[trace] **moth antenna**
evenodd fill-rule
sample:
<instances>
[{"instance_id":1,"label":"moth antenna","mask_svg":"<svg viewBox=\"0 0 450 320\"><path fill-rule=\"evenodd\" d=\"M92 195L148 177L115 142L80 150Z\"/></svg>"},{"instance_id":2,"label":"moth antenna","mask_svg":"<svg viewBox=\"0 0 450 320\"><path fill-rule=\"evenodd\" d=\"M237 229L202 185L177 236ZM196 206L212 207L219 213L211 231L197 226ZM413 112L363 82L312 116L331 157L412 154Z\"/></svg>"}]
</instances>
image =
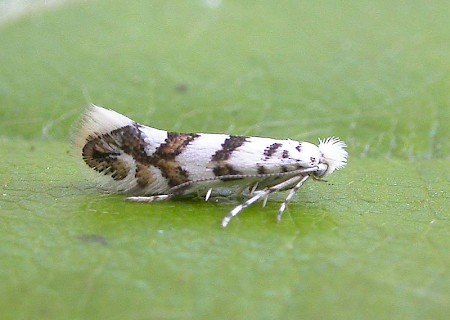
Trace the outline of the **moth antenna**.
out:
<instances>
[{"instance_id":1,"label":"moth antenna","mask_svg":"<svg viewBox=\"0 0 450 320\"><path fill-rule=\"evenodd\" d=\"M125 200L132 202L139 202L150 203L160 201L164 201L172 199L175 195L173 194L164 194L164 195L144 196L137 196L127 197Z\"/></svg>"},{"instance_id":2,"label":"moth antenna","mask_svg":"<svg viewBox=\"0 0 450 320\"><path fill-rule=\"evenodd\" d=\"M230 175L216 176L216 177L192 180L182 183L169 189L167 193L177 193L186 188L192 185L214 181L221 180L223 181L241 179L267 178L273 177L296 176L300 174L304 175L305 174L316 172L320 168L317 166L309 168L301 168L297 170L276 173L256 174L242 174Z\"/></svg>"}]
</instances>

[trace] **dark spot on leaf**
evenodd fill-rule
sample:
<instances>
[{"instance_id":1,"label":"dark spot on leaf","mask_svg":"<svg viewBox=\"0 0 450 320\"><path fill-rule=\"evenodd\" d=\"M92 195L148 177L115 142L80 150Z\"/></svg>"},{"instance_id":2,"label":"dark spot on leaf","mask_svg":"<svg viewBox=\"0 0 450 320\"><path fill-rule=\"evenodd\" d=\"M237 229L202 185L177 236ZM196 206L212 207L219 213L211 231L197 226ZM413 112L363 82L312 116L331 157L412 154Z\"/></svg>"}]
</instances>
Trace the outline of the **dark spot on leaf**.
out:
<instances>
[{"instance_id":1,"label":"dark spot on leaf","mask_svg":"<svg viewBox=\"0 0 450 320\"><path fill-rule=\"evenodd\" d=\"M85 234L78 236L77 239L83 242L93 244L98 244L103 246L107 246L108 244L106 238L100 235L92 234Z\"/></svg>"},{"instance_id":2,"label":"dark spot on leaf","mask_svg":"<svg viewBox=\"0 0 450 320\"><path fill-rule=\"evenodd\" d=\"M180 93L184 93L188 91L189 87L188 87L187 83L182 82L182 83L177 84L175 88L176 91Z\"/></svg>"}]
</instances>

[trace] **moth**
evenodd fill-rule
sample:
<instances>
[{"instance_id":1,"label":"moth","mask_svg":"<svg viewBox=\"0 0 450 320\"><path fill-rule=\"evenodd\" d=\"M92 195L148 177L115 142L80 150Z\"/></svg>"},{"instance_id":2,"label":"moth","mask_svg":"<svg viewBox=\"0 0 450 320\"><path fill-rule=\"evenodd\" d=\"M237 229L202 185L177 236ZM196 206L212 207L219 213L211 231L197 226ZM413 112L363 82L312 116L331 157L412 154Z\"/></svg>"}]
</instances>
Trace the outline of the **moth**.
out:
<instances>
[{"instance_id":1,"label":"moth","mask_svg":"<svg viewBox=\"0 0 450 320\"><path fill-rule=\"evenodd\" d=\"M127 201L149 203L189 195L200 195L207 201L213 193L221 195L243 195L249 197L246 201L234 208L222 219L222 226L226 227L231 220L252 204L262 200L264 206L270 194L285 190L289 191L277 214L277 221L280 221L287 206L294 196L308 179L321 180L334 172L346 166L348 154L346 150L346 144L338 138L332 137L322 140L316 145L308 142L257 137L240 136L224 134L188 133L169 132L140 124L119 113L92 104L87 110L80 124L74 140L75 150L88 166L98 172L99 183L101 187L110 191L128 194Z\"/></svg>"}]
</instances>

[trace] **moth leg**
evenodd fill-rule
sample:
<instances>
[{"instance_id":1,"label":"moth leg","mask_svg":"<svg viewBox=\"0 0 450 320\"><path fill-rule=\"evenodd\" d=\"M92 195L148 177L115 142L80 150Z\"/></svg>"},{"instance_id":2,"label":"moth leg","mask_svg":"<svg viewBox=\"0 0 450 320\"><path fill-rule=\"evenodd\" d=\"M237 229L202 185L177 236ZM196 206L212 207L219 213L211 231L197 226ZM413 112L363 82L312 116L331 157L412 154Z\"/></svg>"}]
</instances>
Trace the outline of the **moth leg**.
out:
<instances>
[{"instance_id":1,"label":"moth leg","mask_svg":"<svg viewBox=\"0 0 450 320\"><path fill-rule=\"evenodd\" d=\"M245 209L262 198L267 197L272 193L279 191L288 186L295 184L297 184L300 180L305 179L301 174L300 176L295 176L291 178L276 185L261 191L255 191L254 193L255 195L242 204L235 207L222 221L222 226L225 227L228 225L232 218L233 218L239 214Z\"/></svg>"},{"instance_id":2,"label":"moth leg","mask_svg":"<svg viewBox=\"0 0 450 320\"><path fill-rule=\"evenodd\" d=\"M280 222L283 214L285 210L295 194L296 194L303 185L306 180L311 176L307 175L306 175L291 189L288 195L280 207L279 211L277 215L277 222Z\"/></svg>"},{"instance_id":3,"label":"moth leg","mask_svg":"<svg viewBox=\"0 0 450 320\"><path fill-rule=\"evenodd\" d=\"M212 192L212 188L210 188L207 192L205 196L205 201L208 201L210 197Z\"/></svg>"},{"instance_id":4,"label":"moth leg","mask_svg":"<svg viewBox=\"0 0 450 320\"><path fill-rule=\"evenodd\" d=\"M257 188L259 183L258 184L258 180L253 186L250 191L249 195L252 196L253 196L253 195L255 192Z\"/></svg>"},{"instance_id":5,"label":"moth leg","mask_svg":"<svg viewBox=\"0 0 450 320\"><path fill-rule=\"evenodd\" d=\"M268 199L268 195L269 197L268 193L263 200L262 208L263 207L265 207L267 203Z\"/></svg>"},{"instance_id":6,"label":"moth leg","mask_svg":"<svg viewBox=\"0 0 450 320\"><path fill-rule=\"evenodd\" d=\"M169 200L173 198L176 195L174 194L167 194L165 195L144 196L137 196L127 197L126 200L132 202L142 202L149 203L153 202Z\"/></svg>"},{"instance_id":7,"label":"moth leg","mask_svg":"<svg viewBox=\"0 0 450 320\"><path fill-rule=\"evenodd\" d=\"M224 218L222 221L222 226L225 227L228 225L232 218L236 216L246 208L248 207L262 198L266 196L270 193L269 189L267 189L267 190L255 192L255 195L242 204L237 206L226 216Z\"/></svg>"}]
</instances>

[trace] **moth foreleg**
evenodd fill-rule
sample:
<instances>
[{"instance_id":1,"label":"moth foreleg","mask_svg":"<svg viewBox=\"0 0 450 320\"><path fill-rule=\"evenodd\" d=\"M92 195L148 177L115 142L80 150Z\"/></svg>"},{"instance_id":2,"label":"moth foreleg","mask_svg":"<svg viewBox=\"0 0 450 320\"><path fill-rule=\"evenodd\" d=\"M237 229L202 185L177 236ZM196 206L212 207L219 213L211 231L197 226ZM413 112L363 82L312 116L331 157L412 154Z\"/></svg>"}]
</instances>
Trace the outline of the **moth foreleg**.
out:
<instances>
[{"instance_id":1,"label":"moth foreleg","mask_svg":"<svg viewBox=\"0 0 450 320\"><path fill-rule=\"evenodd\" d=\"M266 196L271 193L270 192L268 188L267 190L254 192L255 195L242 204L237 206L226 216L224 218L222 221L222 226L225 227L228 225L232 218L236 216L246 208L248 207L262 198Z\"/></svg>"},{"instance_id":2,"label":"moth foreleg","mask_svg":"<svg viewBox=\"0 0 450 320\"><path fill-rule=\"evenodd\" d=\"M126 200L132 202L142 202L149 203L153 202L169 200L173 198L176 195L174 194L167 194L165 195L144 196L139 196L127 197Z\"/></svg>"},{"instance_id":3,"label":"moth foreleg","mask_svg":"<svg viewBox=\"0 0 450 320\"><path fill-rule=\"evenodd\" d=\"M308 175L306 176L305 176L291 189L288 195L280 207L279 211L277 215L277 222L280 222L283 214L285 210L295 194L296 194L303 185L306 180L311 176Z\"/></svg>"},{"instance_id":4,"label":"moth foreleg","mask_svg":"<svg viewBox=\"0 0 450 320\"><path fill-rule=\"evenodd\" d=\"M274 186L264 189L266 190L254 191L255 195L242 204L234 208L222 221L222 226L225 227L228 225L232 218L233 218L242 212L243 210L259 200L269 196L270 194L284 189L285 188L294 184L298 184L299 181L304 179L306 181L305 176L299 175L301 176L295 176L288 179Z\"/></svg>"}]
</instances>

